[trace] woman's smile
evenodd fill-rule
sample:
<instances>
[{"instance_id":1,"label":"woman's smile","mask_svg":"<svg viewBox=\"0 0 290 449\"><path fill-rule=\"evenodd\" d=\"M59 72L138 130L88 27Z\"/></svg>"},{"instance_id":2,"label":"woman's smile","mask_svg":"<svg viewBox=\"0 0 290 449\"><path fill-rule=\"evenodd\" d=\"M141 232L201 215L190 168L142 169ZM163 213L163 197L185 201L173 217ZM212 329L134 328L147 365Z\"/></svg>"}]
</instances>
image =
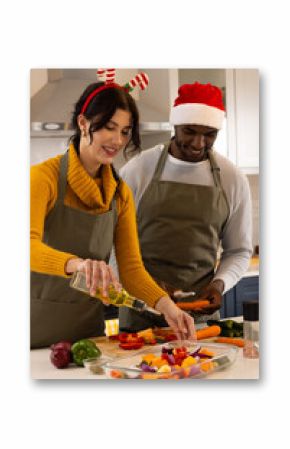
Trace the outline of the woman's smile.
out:
<instances>
[{"instance_id":1,"label":"woman's smile","mask_svg":"<svg viewBox=\"0 0 290 449\"><path fill-rule=\"evenodd\" d=\"M116 156L122 147L118 148L117 148L107 145L102 145L102 149L105 153L108 156L112 158Z\"/></svg>"}]
</instances>

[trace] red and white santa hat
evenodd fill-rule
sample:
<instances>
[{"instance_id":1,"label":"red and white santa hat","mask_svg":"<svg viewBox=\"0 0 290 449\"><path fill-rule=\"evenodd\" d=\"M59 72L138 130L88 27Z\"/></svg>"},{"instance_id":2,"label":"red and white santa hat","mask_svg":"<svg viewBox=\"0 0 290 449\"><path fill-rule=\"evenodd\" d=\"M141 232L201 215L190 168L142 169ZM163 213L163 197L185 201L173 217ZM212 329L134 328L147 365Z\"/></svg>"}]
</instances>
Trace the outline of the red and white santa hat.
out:
<instances>
[{"instance_id":1,"label":"red and white santa hat","mask_svg":"<svg viewBox=\"0 0 290 449\"><path fill-rule=\"evenodd\" d=\"M191 84L185 84L181 86L178 91L178 96L175 100L174 105L171 109L170 118L171 125L191 124L202 125L219 129L222 127L222 123L225 115L225 110L222 98L222 91L217 87L210 84L201 84L198 82Z\"/></svg>"}]
</instances>

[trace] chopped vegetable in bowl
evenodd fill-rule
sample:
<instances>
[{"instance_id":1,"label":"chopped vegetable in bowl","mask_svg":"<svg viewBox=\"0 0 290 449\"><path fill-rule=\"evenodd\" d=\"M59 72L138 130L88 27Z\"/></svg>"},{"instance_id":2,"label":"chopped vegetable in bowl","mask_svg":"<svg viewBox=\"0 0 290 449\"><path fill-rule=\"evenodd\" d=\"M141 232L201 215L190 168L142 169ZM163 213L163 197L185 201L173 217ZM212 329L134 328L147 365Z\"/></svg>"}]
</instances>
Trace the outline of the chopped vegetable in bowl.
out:
<instances>
[{"instance_id":1,"label":"chopped vegetable in bowl","mask_svg":"<svg viewBox=\"0 0 290 449\"><path fill-rule=\"evenodd\" d=\"M108 377L116 379L172 379L195 378L203 377L219 369L224 368L229 365L235 360L237 348L211 343L206 343L206 347L192 342L176 341L158 347L154 347L150 350L141 350L132 357L125 357L108 364L104 367Z\"/></svg>"}]
</instances>

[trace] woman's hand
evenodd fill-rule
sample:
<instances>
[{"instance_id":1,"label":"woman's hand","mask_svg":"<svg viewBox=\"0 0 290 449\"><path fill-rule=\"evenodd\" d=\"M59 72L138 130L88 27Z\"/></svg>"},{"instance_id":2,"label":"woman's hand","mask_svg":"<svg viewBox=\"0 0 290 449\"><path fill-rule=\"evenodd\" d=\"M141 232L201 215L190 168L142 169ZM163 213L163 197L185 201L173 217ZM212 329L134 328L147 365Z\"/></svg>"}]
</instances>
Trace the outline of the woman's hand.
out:
<instances>
[{"instance_id":1,"label":"woman's hand","mask_svg":"<svg viewBox=\"0 0 290 449\"><path fill-rule=\"evenodd\" d=\"M90 288L90 295L95 296L97 289L100 289L103 297L108 297L108 293L109 285L112 284L117 291L120 291L121 285L111 266L102 261L93 260L89 259L70 259L66 265L66 273L68 274L72 273L76 271L80 271L86 274L86 283L88 288ZM103 300L103 302L109 304L109 301Z\"/></svg>"},{"instance_id":2,"label":"woman's hand","mask_svg":"<svg viewBox=\"0 0 290 449\"><path fill-rule=\"evenodd\" d=\"M168 324L176 335L178 339L183 340L196 340L196 335L195 328L193 319L190 315L183 311L178 308L175 304L167 295L159 299L155 307L157 310L163 314Z\"/></svg>"}]
</instances>

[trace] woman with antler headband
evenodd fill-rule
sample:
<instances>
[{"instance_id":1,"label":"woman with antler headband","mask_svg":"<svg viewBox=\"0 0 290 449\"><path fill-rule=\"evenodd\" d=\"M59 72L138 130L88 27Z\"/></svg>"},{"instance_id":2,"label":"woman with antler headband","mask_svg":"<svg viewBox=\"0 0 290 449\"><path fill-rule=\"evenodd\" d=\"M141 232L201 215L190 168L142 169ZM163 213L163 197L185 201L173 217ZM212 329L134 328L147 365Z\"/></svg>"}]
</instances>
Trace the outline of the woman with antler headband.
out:
<instances>
[{"instance_id":1,"label":"woman with antler headband","mask_svg":"<svg viewBox=\"0 0 290 449\"><path fill-rule=\"evenodd\" d=\"M84 272L92 297L99 286L106 297L108 293L108 286L112 283L119 290L120 284L108 262L113 243L118 261L120 279L124 287L132 294L163 314L168 323L181 338L191 338L194 334L194 320L186 313L178 309L164 290L160 288L146 271L140 255L133 198L130 189L117 175L111 163L122 149L127 151L129 144L136 148L140 146L138 110L129 92L137 83L143 90L149 82L146 74L139 74L124 87L114 83L114 69L98 73L105 76L107 80L89 85L78 100L73 111L72 124L75 131L67 152L33 167L31 171L31 347L44 347L61 340L75 341L79 339L104 334L103 303L69 287L70 277L76 271Z\"/></svg>"}]
</instances>

